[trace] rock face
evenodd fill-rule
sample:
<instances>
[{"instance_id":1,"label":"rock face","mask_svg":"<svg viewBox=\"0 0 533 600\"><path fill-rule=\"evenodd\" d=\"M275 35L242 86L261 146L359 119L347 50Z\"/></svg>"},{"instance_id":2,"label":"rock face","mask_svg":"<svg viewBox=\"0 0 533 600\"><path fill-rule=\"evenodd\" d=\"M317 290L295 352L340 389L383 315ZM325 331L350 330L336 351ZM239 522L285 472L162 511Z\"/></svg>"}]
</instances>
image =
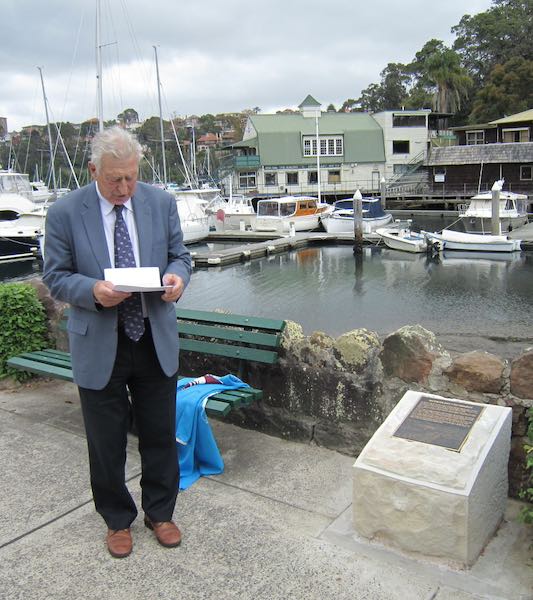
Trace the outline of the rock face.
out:
<instances>
[{"instance_id":1,"label":"rock face","mask_svg":"<svg viewBox=\"0 0 533 600\"><path fill-rule=\"evenodd\" d=\"M510 379L510 389L512 394L521 398L526 398L533 399L533 348L528 348L521 356L512 361Z\"/></svg>"},{"instance_id":2,"label":"rock face","mask_svg":"<svg viewBox=\"0 0 533 600\"><path fill-rule=\"evenodd\" d=\"M405 381L420 383L427 382L436 360L440 357L446 357L446 353L438 343L434 334L419 325L406 326L384 338L382 351L380 355L384 370L386 375L399 378Z\"/></svg>"},{"instance_id":3,"label":"rock face","mask_svg":"<svg viewBox=\"0 0 533 600\"><path fill-rule=\"evenodd\" d=\"M445 371L451 381L459 385L466 390L470 392L479 392L496 394L500 392L503 383L502 378L504 367L504 361L500 358L492 354L485 352L474 351L462 355L455 359L450 367Z\"/></svg>"}]
</instances>

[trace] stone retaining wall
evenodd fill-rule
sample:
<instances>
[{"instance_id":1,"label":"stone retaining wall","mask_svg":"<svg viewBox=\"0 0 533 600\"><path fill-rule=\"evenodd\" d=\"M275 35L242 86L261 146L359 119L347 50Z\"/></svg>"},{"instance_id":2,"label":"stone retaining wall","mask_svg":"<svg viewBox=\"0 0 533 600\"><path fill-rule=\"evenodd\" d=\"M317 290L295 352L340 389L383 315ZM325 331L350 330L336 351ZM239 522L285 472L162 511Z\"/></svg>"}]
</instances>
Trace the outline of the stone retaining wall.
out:
<instances>
[{"instance_id":1,"label":"stone retaining wall","mask_svg":"<svg viewBox=\"0 0 533 600\"><path fill-rule=\"evenodd\" d=\"M306 337L299 323L288 322L283 339L279 362L274 366L248 365L243 377L249 384L264 390L264 399L247 408L231 412L228 419L236 424L289 439L313 443L356 457L379 426L408 389L423 391L453 398L512 407L513 425L509 474L509 494L516 497L526 479L524 444L527 440L527 409L533 405L533 347L525 349L510 362L490 353L477 351L452 356L442 347L433 333L418 325L404 327L380 340L376 333L360 328L334 339L321 331ZM226 359L181 353L180 373L191 375L211 373L221 375L236 371L236 362ZM64 307L52 301L40 280L32 280L49 316L50 334L60 348L66 349L66 334L57 326Z\"/></svg>"},{"instance_id":2,"label":"stone retaining wall","mask_svg":"<svg viewBox=\"0 0 533 600\"><path fill-rule=\"evenodd\" d=\"M305 337L299 324L289 322L285 332L279 363L273 367L250 367L244 377L247 382L264 390L264 400L244 409L235 411L227 418L236 424L289 439L315 443L355 457L408 389L428 392L447 397L511 407L513 414L512 450L509 465L509 494L516 497L526 479L524 444L527 440L527 408L533 406L533 348L528 348L510 362L495 355L478 351L451 356L439 343L434 334L418 325L404 327L380 340L376 333L360 329L346 333L335 339L319 331ZM223 374L235 368L235 364L216 358L204 359L182 353L181 370L190 374L210 373Z\"/></svg>"}]
</instances>

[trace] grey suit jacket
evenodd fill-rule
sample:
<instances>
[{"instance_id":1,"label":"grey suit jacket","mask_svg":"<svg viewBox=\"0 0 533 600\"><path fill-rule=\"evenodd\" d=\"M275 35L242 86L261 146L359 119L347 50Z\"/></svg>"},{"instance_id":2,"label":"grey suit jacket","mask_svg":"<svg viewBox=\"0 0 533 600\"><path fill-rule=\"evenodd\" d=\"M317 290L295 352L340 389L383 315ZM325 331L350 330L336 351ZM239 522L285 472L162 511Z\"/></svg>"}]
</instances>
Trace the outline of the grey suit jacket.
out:
<instances>
[{"instance_id":1,"label":"grey suit jacket","mask_svg":"<svg viewBox=\"0 0 533 600\"><path fill-rule=\"evenodd\" d=\"M91 389L102 389L109 381L117 349L117 307L103 308L94 304L93 287L97 281L104 279L104 269L111 266L95 184L92 183L57 200L48 210L45 227L45 254L43 280L54 298L71 305L67 327L68 331L74 380L79 386ZM166 273L173 273L181 277L187 286L191 272L191 255L184 245L175 199L168 194L152 186L139 182L132 200L138 234L141 266L159 267L161 277ZM156 352L163 371L170 377L178 368L178 335L174 304L162 301L160 292L144 293L146 307L152 331Z\"/></svg>"}]
</instances>

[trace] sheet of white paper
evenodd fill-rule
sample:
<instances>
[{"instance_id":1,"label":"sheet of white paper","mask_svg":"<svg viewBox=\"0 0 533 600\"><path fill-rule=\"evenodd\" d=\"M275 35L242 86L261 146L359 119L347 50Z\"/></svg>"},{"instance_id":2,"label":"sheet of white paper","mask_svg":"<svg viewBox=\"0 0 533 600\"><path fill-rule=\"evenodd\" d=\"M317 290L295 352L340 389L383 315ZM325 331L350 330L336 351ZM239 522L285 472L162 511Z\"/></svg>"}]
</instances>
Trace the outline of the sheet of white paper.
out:
<instances>
[{"instance_id":1,"label":"sheet of white paper","mask_svg":"<svg viewBox=\"0 0 533 600\"><path fill-rule=\"evenodd\" d=\"M157 267L136 267L134 268L110 268L104 270L104 274L105 280L114 283L114 290L126 292L138 292L161 291L173 287L161 285L159 270Z\"/></svg>"}]
</instances>

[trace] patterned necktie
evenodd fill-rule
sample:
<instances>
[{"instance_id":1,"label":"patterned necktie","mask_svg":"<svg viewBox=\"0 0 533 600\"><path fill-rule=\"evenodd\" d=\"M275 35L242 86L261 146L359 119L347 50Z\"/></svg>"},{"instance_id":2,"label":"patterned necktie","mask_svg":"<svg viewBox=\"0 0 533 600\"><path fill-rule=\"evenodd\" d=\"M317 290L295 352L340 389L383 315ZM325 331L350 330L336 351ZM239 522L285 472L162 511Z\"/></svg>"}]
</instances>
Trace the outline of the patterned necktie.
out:
<instances>
[{"instance_id":1,"label":"patterned necktie","mask_svg":"<svg viewBox=\"0 0 533 600\"><path fill-rule=\"evenodd\" d=\"M123 327L126 334L132 340L137 342L142 336L145 330L140 293L133 293L131 296L118 305L118 316L119 322ZM136 266L131 240L122 213L124 206L120 205L115 205L116 218L114 234L115 264L115 268L134 267Z\"/></svg>"}]
</instances>

